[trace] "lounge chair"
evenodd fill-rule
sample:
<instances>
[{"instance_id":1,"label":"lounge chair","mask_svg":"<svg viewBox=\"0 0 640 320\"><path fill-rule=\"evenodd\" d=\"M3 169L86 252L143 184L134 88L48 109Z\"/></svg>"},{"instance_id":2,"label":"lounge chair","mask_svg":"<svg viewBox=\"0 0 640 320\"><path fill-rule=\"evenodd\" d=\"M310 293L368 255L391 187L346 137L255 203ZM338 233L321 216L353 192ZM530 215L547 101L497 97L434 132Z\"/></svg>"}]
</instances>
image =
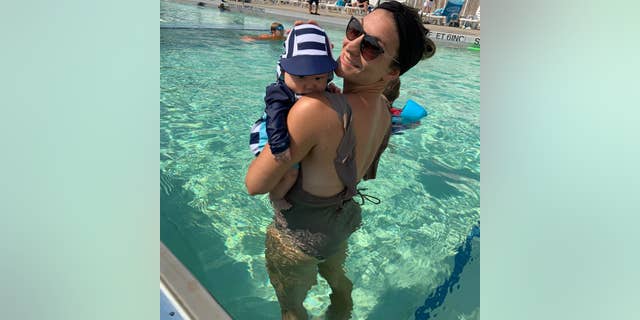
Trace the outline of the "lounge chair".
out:
<instances>
[{"instance_id":1,"label":"lounge chair","mask_svg":"<svg viewBox=\"0 0 640 320\"><path fill-rule=\"evenodd\" d=\"M469 15L460 19L460 27L466 29L479 29L480 25L480 7L478 7L475 13L475 15Z\"/></svg>"},{"instance_id":2,"label":"lounge chair","mask_svg":"<svg viewBox=\"0 0 640 320\"><path fill-rule=\"evenodd\" d=\"M446 17L446 22L444 23L449 24L453 19L455 23L459 17L460 12L465 2L465 0L448 0L445 5L442 11L442 15Z\"/></svg>"},{"instance_id":3,"label":"lounge chair","mask_svg":"<svg viewBox=\"0 0 640 320\"><path fill-rule=\"evenodd\" d=\"M364 15L367 13L368 9L369 8L365 8L357 6L345 6L345 7L344 11L348 14L355 15Z\"/></svg>"},{"instance_id":4,"label":"lounge chair","mask_svg":"<svg viewBox=\"0 0 640 320\"><path fill-rule=\"evenodd\" d=\"M478 16L468 16L465 18L461 18L459 19L460 23L460 28L467 29L465 28L473 29L477 29L479 28L480 20L476 17Z\"/></svg>"},{"instance_id":5,"label":"lounge chair","mask_svg":"<svg viewBox=\"0 0 640 320\"><path fill-rule=\"evenodd\" d=\"M423 23L440 25L444 25L446 20L446 16L443 15L444 8L439 8L430 13L425 14L422 18Z\"/></svg>"},{"instance_id":6,"label":"lounge chair","mask_svg":"<svg viewBox=\"0 0 640 320\"><path fill-rule=\"evenodd\" d=\"M319 10L324 8L326 12L327 10L328 12L327 8L327 5L330 3L326 0L319 0L318 7ZM308 0L304 0L302 1L307 1L308 3Z\"/></svg>"},{"instance_id":7,"label":"lounge chair","mask_svg":"<svg viewBox=\"0 0 640 320\"><path fill-rule=\"evenodd\" d=\"M325 6L327 12L336 11L334 12L341 13L345 13L345 3L343 0L339 0L332 3L327 3Z\"/></svg>"}]
</instances>

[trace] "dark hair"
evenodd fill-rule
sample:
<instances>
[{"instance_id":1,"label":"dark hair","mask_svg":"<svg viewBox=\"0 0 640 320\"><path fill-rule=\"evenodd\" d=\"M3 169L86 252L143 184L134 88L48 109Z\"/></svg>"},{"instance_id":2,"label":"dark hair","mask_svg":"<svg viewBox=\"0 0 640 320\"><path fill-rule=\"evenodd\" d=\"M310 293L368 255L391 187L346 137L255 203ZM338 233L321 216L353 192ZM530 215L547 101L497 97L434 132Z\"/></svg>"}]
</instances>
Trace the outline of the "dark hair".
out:
<instances>
[{"instance_id":1,"label":"dark hair","mask_svg":"<svg viewBox=\"0 0 640 320\"><path fill-rule=\"evenodd\" d=\"M276 22L273 22L270 27L270 31L272 32L278 30L284 30L284 26L280 23Z\"/></svg>"},{"instance_id":2,"label":"dark hair","mask_svg":"<svg viewBox=\"0 0 640 320\"><path fill-rule=\"evenodd\" d=\"M400 91L399 93L401 83L400 78L395 78L388 82L386 87L383 92L383 94L387 99L390 103L392 103L399 97Z\"/></svg>"},{"instance_id":3,"label":"dark hair","mask_svg":"<svg viewBox=\"0 0 640 320\"><path fill-rule=\"evenodd\" d=\"M394 63L399 67L401 75L413 67L420 61L429 58L435 54L436 47L433 41L427 37L429 30L425 28L418 13L417 9L412 8L396 1L381 2L375 9L385 9L393 14L397 30L398 30L399 44L398 52L396 57L399 63Z\"/></svg>"}]
</instances>

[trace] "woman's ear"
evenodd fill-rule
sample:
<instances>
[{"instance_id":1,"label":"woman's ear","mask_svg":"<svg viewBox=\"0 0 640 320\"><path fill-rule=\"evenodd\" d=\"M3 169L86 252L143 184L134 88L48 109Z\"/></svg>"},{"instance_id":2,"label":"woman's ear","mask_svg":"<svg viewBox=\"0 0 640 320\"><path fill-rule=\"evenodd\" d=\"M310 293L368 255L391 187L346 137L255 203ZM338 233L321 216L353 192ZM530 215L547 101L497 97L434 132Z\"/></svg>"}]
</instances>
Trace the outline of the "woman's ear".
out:
<instances>
[{"instance_id":1,"label":"woman's ear","mask_svg":"<svg viewBox=\"0 0 640 320\"><path fill-rule=\"evenodd\" d=\"M399 68L395 66L391 66L389 72L383 76L383 79L386 81L390 81L399 77L400 75L400 70Z\"/></svg>"}]
</instances>

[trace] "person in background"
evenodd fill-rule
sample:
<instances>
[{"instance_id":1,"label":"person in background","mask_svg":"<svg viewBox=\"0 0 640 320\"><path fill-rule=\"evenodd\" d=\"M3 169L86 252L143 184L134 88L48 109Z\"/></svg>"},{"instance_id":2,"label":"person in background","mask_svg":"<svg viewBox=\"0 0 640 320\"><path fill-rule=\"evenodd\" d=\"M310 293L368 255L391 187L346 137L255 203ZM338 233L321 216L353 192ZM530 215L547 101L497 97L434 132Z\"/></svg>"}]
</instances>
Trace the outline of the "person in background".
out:
<instances>
[{"instance_id":1,"label":"person in background","mask_svg":"<svg viewBox=\"0 0 640 320\"><path fill-rule=\"evenodd\" d=\"M310 0L308 1L309 5L309 14L315 15L319 15L318 11L319 5L319 1L317 0ZM312 12L312 8L314 3L315 3L315 12Z\"/></svg>"},{"instance_id":2,"label":"person in background","mask_svg":"<svg viewBox=\"0 0 640 320\"><path fill-rule=\"evenodd\" d=\"M369 4L368 0L356 0L357 2L356 4L358 8L368 9L369 5Z\"/></svg>"},{"instance_id":3,"label":"person in background","mask_svg":"<svg viewBox=\"0 0 640 320\"><path fill-rule=\"evenodd\" d=\"M280 41L285 40L285 28L281 23L277 22L273 22L270 27L270 34L265 34L254 36L250 36L246 35L241 37L241 41L242 40L246 42L251 42L257 40L273 40Z\"/></svg>"},{"instance_id":4,"label":"person in background","mask_svg":"<svg viewBox=\"0 0 640 320\"><path fill-rule=\"evenodd\" d=\"M433 8L434 4L434 0L426 0L425 2L424 0L422 11L423 14L430 14Z\"/></svg>"}]
</instances>

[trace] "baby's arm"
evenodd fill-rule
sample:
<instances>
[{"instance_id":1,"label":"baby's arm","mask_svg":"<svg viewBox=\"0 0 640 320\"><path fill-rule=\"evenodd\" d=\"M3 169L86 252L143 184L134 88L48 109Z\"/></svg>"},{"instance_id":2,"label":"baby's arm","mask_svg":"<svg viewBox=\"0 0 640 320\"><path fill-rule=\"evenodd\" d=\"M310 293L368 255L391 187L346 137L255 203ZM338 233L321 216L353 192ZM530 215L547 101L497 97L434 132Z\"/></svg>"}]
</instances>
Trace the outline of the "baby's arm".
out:
<instances>
[{"instance_id":1,"label":"baby's arm","mask_svg":"<svg viewBox=\"0 0 640 320\"><path fill-rule=\"evenodd\" d=\"M286 121L288 113L291 107L295 102L295 96L293 92L284 86L284 84L275 83L267 87L267 92L265 96L265 102L266 106L265 111L267 115L266 120L266 129L269 143L272 153L276 159L287 159L291 156L287 153L290 142Z\"/></svg>"},{"instance_id":2,"label":"baby's arm","mask_svg":"<svg viewBox=\"0 0 640 320\"><path fill-rule=\"evenodd\" d=\"M278 183L269 193L269 198L274 209L279 210L285 210L291 208L291 205L284 197L295 183L297 179L298 173L298 169L290 168Z\"/></svg>"}]
</instances>

